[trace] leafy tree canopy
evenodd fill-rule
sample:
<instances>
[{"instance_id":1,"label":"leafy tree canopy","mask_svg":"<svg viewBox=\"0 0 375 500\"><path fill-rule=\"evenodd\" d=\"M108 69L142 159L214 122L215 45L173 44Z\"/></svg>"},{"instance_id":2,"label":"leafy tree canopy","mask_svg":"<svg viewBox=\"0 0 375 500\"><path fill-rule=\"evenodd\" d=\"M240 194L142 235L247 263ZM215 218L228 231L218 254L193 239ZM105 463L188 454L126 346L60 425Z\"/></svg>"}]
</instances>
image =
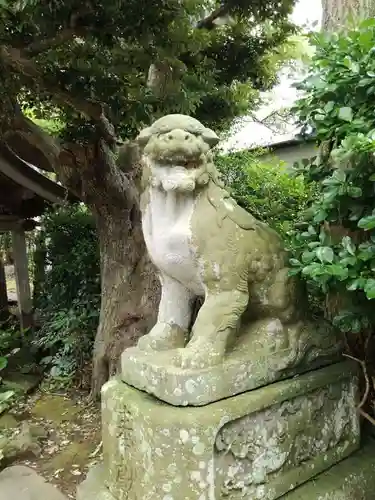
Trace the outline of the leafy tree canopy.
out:
<instances>
[{"instance_id":1,"label":"leafy tree canopy","mask_svg":"<svg viewBox=\"0 0 375 500\"><path fill-rule=\"evenodd\" d=\"M132 137L143 123L166 112L178 112L189 113L217 127L226 125L233 116L243 113L257 99L257 90L269 88L275 82L275 52L283 45L294 30L287 18L296 0L229 0L225 2L188 0L0 0L0 122L5 130L17 103L32 109L34 116L40 119L50 119L53 114L60 122L70 124L64 133L76 139L95 130L89 123L96 124L104 113L115 126L117 134L123 137ZM164 75L157 92L147 84L151 65L154 75Z\"/></svg>"}]
</instances>

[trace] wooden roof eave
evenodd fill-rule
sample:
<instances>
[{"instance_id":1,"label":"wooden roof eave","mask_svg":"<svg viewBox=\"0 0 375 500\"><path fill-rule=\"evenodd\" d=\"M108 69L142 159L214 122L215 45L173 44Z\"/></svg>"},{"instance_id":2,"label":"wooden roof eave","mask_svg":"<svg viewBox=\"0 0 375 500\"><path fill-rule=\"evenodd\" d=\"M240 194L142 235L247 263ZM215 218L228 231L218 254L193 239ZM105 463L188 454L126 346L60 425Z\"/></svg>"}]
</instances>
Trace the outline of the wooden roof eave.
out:
<instances>
[{"instance_id":1,"label":"wooden roof eave","mask_svg":"<svg viewBox=\"0 0 375 500\"><path fill-rule=\"evenodd\" d=\"M29 164L23 160L7 147L7 146L0 144L0 172L7 177L26 189L30 190L38 196L52 203L61 205L66 197L66 189L38 172Z\"/></svg>"}]
</instances>

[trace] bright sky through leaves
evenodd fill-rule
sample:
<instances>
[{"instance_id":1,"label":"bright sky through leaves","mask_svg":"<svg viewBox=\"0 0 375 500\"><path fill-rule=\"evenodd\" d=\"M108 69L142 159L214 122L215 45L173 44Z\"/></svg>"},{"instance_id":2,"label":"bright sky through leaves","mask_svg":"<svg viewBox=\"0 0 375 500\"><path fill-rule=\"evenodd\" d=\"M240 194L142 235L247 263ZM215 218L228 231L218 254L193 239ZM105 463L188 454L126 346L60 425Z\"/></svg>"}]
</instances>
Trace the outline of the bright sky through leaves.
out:
<instances>
[{"instance_id":1,"label":"bright sky through leaves","mask_svg":"<svg viewBox=\"0 0 375 500\"><path fill-rule=\"evenodd\" d=\"M243 125L239 131L235 133L225 145L225 149L241 149L251 147L257 145L265 145L293 138L294 134L292 127L286 134L277 134L265 126L256 122L249 118L249 123ZM257 111L256 116L260 121L274 110L290 106L292 105L296 98L296 90L291 86L293 82L288 76L281 76L280 82L271 92L266 94L270 103ZM293 21L298 25L311 27L315 24L315 29L319 28L322 14L321 0L300 0L297 5L292 16Z\"/></svg>"}]
</instances>

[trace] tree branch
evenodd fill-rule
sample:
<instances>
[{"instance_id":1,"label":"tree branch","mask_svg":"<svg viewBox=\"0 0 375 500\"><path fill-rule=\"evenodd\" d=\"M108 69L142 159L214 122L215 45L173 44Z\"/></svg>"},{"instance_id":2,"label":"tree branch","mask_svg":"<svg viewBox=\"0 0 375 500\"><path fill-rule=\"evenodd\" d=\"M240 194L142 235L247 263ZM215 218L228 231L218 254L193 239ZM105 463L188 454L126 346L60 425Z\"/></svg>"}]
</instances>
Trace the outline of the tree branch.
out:
<instances>
[{"instance_id":1,"label":"tree branch","mask_svg":"<svg viewBox=\"0 0 375 500\"><path fill-rule=\"evenodd\" d=\"M27 79L34 83L36 82L39 86L51 94L56 103L69 106L79 112L87 118L97 123L103 138L111 147L116 143L116 139L113 125L108 120L105 115L102 103L78 99L72 96L66 91L55 85L46 83L44 76L40 71L33 61L25 57L20 50L12 47L4 46L0 46L0 62L7 66Z\"/></svg>"},{"instance_id":2,"label":"tree branch","mask_svg":"<svg viewBox=\"0 0 375 500\"><path fill-rule=\"evenodd\" d=\"M210 14L204 18L199 21L196 26L196 28L200 29L204 29L211 30L215 29L216 25L215 21L219 21L217 20L221 18L229 15L229 11L230 9L228 5L222 5L219 7Z\"/></svg>"},{"instance_id":3,"label":"tree branch","mask_svg":"<svg viewBox=\"0 0 375 500\"><path fill-rule=\"evenodd\" d=\"M78 27L77 25L79 20L86 14L92 12L92 6L87 2L80 11L71 14L68 25L64 28L52 38L45 38L35 41L23 49L25 53L31 56L36 55L52 48L55 48L71 40L84 34L84 26Z\"/></svg>"},{"instance_id":4,"label":"tree branch","mask_svg":"<svg viewBox=\"0 0 375 500\"><path fill-rule=\"evenodd\" d=\"M150 66L147 81L147 87L153 91L157 97L163 97L172 91L175 91L178 86L180 73L168 63L161 61L156 61ZM229 24L233 21L230 16L230 6L223 4L207 16L196 23L195 28L198 29L214 30L218 25ZM179 61L181 63L185 54L181 54Z\"/></svg>"},{"instance_id":5,"label":"tree branch","mask_svg":"<svg viewBox=\"0 0 375 500\"><path fill-rule=\"evenodd\" d=\"M73 97L67 92L55 85L47 85L42 74L33 61L23 56L22 52L18 49L6 46L0 46L0 61L14 71L33 82L37 82L42 88L53 95L56 101L61 104L70 106L88 118L99 122L103 113L102 104L88 101L79 100Z\"/></svg>"},{"instance_id":6,"label":"tree branch","mask_svg":"<svg viewBox=\"0 0 375 500\"><path fill-rule=\"evenodd\" d=\"M24 51L27 55L32 56L36 55L47 50L58 47L66 42L73 40L77 36L79 36L75 28L68 28L59 32L56 36L52 38L48 38L37 40L26 47Z\"/></svg>"}]
</instances>

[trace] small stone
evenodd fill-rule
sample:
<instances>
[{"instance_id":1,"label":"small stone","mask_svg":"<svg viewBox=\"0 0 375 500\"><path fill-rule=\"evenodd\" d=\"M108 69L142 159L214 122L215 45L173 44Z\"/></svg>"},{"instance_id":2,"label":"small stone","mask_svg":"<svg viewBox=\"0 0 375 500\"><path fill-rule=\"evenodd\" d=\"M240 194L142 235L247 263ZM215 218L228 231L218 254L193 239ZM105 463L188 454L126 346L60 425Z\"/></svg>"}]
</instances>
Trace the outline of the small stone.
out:
<instances>
[{"instance_id":1,"label":"small stone","mask_svg":"<svg viewBox=\"0 0 375 500\"><path fill-rule=\"evenodd\" d=\"M12 429L18 427L19 423L11 414L7 413L0 416L0 430Z\"/></svg>"},{"instance_id":2,"label":"small stone","mask_svg":"<svg viewBox=\"0 0 375 500\"><path fill-rule=\"evenodd\" d=\"M0 452L1 450L0 460L4 463L9 464L20 458L26 457L30 455L35 457L40 455L41 449L38 442L38 438L34 435L30 426L25 421L19 430L8 436L3 436L0 440Z\"/></svg>"},{"instance_id":3,"label":"small stone","mask_svg":"<svg viewBox=\"0 0 375 500\"><path fill-rule=\"evenodd\" d=\"M30 468L22 466L14 466L6 469L0 473L0 500L7 500L11 499L22 500L38 500L42 499L55 500L67 500L67 498L58 490L53 486L45 482L45 480Z\"/></svg>"},{"instance_id":4,"label":"small stone","mask_svg":"<svg viewBox=\"0 0 375 500\"><path fill-rule=\"evenodd\" d=\"M39 385L41 378L40 376L29 374L25 374L11 373L4 379L2 385L5 390L12 390L18 394L28 394L31 392Z\"/></svg>"}]
</instances>

